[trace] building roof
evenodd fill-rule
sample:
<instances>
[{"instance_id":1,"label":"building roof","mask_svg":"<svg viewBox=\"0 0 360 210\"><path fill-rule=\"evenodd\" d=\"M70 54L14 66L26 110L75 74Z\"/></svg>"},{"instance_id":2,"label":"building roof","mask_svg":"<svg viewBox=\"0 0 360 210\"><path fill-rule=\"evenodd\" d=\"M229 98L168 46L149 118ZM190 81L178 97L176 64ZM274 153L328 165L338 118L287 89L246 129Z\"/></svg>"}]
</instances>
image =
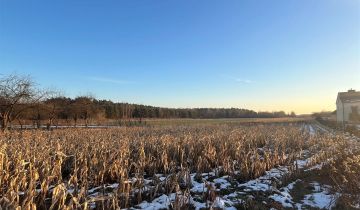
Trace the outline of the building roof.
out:
<instances>
[{"instance_id":1,"label":"building roof","mask_svg":"<svg viewBox=\"0 0 360 210\"><path fill-rule=\"evenodd\" d=\"M360 101L360 91L350 90L346 92L339 92L338 94L338 98L342 103L349 102L355 102Z\"/></svg>"}]
</instances>

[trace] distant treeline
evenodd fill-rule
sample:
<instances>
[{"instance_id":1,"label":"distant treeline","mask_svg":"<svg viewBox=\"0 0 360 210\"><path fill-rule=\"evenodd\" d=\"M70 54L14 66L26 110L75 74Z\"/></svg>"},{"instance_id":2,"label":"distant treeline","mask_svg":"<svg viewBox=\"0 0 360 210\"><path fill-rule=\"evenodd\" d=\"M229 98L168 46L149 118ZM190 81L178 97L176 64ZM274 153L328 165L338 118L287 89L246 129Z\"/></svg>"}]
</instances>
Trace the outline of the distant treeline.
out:
<instances>
[{"instance_id":1,"label":"distant treeline","mask_svg":"<svg viewBox=\"0 0 360 210\"><path fill-rule=\"evenodd\" d=\"M124 103L117 103L107 100L99 100L86 96L83 96L72 99L73 98L61 97L51 98L33 105L21 114L19 118L23 120L30 120L36 122L47 120L49 125L52 125L54 121L63 120L74 125L75 125L80 121L86 125L88 125L90 119L93 122L97 120L112 119L117 120L132 119L136 119L140 121L145 118L195 118L199 119L206 118L274 118L295 116L295 113L287 114L283 111L275 112L256 112L251 110L235 108L183 108L179 109L173 108L166 108L143 105Z\"/></svg>"},{"instance_id":2,"label":"distant treeline","mask_svg":"<svg viewBox=\"0 0 360 210\"><path fill-rule=\"evenodd\" d=\"M235 108L183 108L179 109L173 108L165 108L135 104L123 103L117 103L107 100L98 100L89 96L83 96L72 98L55 96L51 91L41 91L35 88L34 84L30 78L17 75L10 75L0 79L0 112L1 128L6 128L14 122L21 124L26 124L29 120L38 125L45 121L49 127L55 123L57 124L60 120L76 125L80 119L85 125L89 125L89 119L93 122L110 119L118 120L127 119L137 119L141 122L143 118L273 118L295 116L295 113L287 114L283 111L275 112L256 112L251 110Z\"/></svg>"},{"instance_id":3,"label":"distant treeline","mask_svg":"<svg viewBox=\"0 0 360 210\"><path fill-rule=\"evenodd\" d=\"M99 100L86 96L82 96L74 99L64 97L60 97L48 99L28 110L22 117L31 120L48 120L51 125L53 120L66 120L67 122L72 121L76 125L77 121L82 119L86 126L89 120L118 119L118 120L131 119L137 119L140 121L145 118L194 118L198 119L211 118L273 118L295 116L295 112L289 115L282 111L276 112L256 112L251 110L234 108L191 108L183 109L167 108L125 103L117 103L107 100Z\"/></svg>"},{"instance_id":4,"label":"distant treeline","mask_svg":"<svg viewBox=\"0 0 360 210\"><path fill-rule=\"evenodd\" d=\"M44 104L52 104L60 108L58 115L61 118L70 118L77 114L77 109L71 107L78 107L79 115L83 115L87 112L91 112L91 115L101 115L106 118L111 119L138 118L265 118L284 117L288 117L289 115L282 111L276 112L256 112L251 110L235 108L166 108L143 105L124 103L117 103L107 100L98 100L85 97L79 97L74 99L68 98L56 98L45 101Z\"/></svg>"}]
</instances>

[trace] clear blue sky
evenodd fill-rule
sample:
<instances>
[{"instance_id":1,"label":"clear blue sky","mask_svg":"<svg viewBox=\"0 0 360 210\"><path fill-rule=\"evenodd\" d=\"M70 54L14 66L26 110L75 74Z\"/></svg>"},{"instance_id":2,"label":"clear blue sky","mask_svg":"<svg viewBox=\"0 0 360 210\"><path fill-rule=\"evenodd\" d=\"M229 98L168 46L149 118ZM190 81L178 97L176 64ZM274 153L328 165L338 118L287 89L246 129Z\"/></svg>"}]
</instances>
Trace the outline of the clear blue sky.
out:
<instances>
[{"instance_id":1,"label":"clear blue sky","mask_svg":"<svg viewBox=\"0 0 360 210\"><path fill-rule=\"evenodd\" d=\"M360 1L356 0L211 0L113 0L84 1L71 0L37 1L0 0L0 74L16 73L29 74L43 87L54 87L62 90L66 95L71 97L92 92L97 98L170 107L234 107L273 111L277 110L294 111L298 113L335 109L336 94L349 88L360 89Z\"/></svg>"}]
</instances>

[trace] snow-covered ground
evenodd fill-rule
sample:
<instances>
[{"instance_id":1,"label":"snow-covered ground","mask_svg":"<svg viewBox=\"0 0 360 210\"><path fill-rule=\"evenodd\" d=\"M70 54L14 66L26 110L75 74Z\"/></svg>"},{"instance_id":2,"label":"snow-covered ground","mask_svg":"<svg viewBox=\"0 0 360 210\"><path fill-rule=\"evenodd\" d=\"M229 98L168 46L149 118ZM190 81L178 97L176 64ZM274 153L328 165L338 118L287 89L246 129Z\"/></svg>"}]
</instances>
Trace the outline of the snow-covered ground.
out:
<instances>
[{"instance_id":1,"label":"snow-covered ground","mask_svg":"<svg viewBox=\"0 0 360 210\"><path fill-rule=\"evenodd\" d=\"M252 200L256 199L255 195L261 194L266 199L262 203L273 202L277 202L281 207L296 209L306 209L310 207L322 209L329 209L333 206L338 194L330 194L330 186L315 182L311 182L312 191L304 195L302 200L294 200L292 195L295 185L303 180L299 179L288 184L283 183L285 179L294 169L300 172L309 172L320 169L328 162L314 163L313 158L313 154L308 150L304 150L298 158L289 165L278 166L266 172L261 176L257 178L243 182L238 181L234 177L240 173L237 171L231 176L219 176L218 169L214 169L212 172L200 174L191 173L183 174L177 174L177 176L184 176L183 180L189 180L187 190L177 190L177 193L162 194L151 200L144 201L137 205L129 209L145 209L149 210L158 209L173 209L180 205L187 205L197 209L210 208L231 210L243 205ZM163 186L171 179L171 175L167 176L162 174L156 174L156 184L154 178L149 178L141 180L144 184L141 189L143 192L150 191L156 187ZM97 187L88 190L89 197L93 200L104 195L105 191L107 196L111 195L118 188L118 184L114 184ZM327 132L317 125L313 125L307 124L305 128L311 136L315 136L319 132ZM132 185L138 181L135 177L127 181ZM90 207L95 207L95 202L90 202ZM270 209L276 209L275 206Z\"/></svg>"},{"instance_id":2,"label":"snow-covered ground","mask_svg":"<svg viewBox=\"0 0 360 210\"><path fill-rule=\"evenodd\" d=\"M307 209L310 207L322 209L331 209L334 205L338 194L334 194L330 193L330 186L325 185L321 185L315 181L311 183L313 187L312 193L305 195L303 199L299 202L292 201L294 200L290 193L293 189L295 184L301 180L297 180L291 183L285 187L281 188L278 192L268 197L280 203L285 207L295 209Z\"/></svg>"},{"instance_id":3,"label":"snow-covered ground","mask_svg":"<svg viewBox=\"0 0 360 210\"><path fill-rule=\"evenodd\" d=\"M195 181L195 174L190 174L192 187L185 200L196 209L200 209L206 207L215 207L223 209L236 209L236 206L243 204L250 199L254 199L253 192L265 192L270 194L268 198L280 204L285 208L302 209L312 207L322 209L329 209L333 206L338 195L330 193L330 187L326 185L322 185L317 182L312 182L313 189L311 193L304 195L303 200L296 202L292 198L291 193L295 184L302 180L297 180L278 190L277 185L281 186L283 178L289 174L290 168L296 167L298 170L309 171L321 169L325 163L312 164L311 155L308 151L304 151L302 157L292 163L295 165L280 166L267 171L264 175L255 179L242 183L233 180L228 176L219 177L215 178L215 172L202 174L202 181ZM169 195L163 195L150 202L144 202L137 206L141 209L169 209L178 197L184 198L184 195L178 195L174 193ZM315 136L317 132L328 132L327 130L317 125L312 125L308 124L305 128L311 136ZM213 190L217 195L213 202L199 201L201 196L209 190Z\"/></svg>"},{"instance_id":4,"label":"snow-covered ground","mask_svg":"<svg viewBox=\"0 0 360 210\"><path fill-rule=\"evenodd\" d=\"M277 186L281 186L283 178L290 173L291 167L297 166L298 170L316 170L321 168L322 164L311 165L311 157L300 159L293 162L294 166L280 166L267 171L263 176L242 183L235 180L228 176L216 177L216 171L201 174L201 180L195 178L196 174L190 174L191 182L190 192L186 194L180 192L167 195L164 194L150 201L145 201L130 209L167 209L174 208L175 203L187 204L198 210L204 208L233 209L244 204L249 200L256 199L252 194L259 192L267 194L271 194L268 198L280 203L284 207L296 208L300 209L307 206L322 208L326 206L331 206L330 200L336 197L330 194L325 186L319 186L315 192L305 196L303 202L295 203L290 195L290 191L295 183L292 183L285 187L278 189ZM214 192L215 197L212 199L204 199L205 194L210 194L210 191ZM159 174L159 179L165 182L169 178ZM145 183L151 183L151 180L145 180ZM308 153L304 152L305 156Z\"/></svg>"},{"instance_id":5,"label":"snow-covered ground","mask_svg":"<svg viewBox=\"0 0 360 210\"><path fill-rule=\"evenodd\" d=\"M190 205L196 209L208 208L233 209L243 204L250 199L254 199L253 193L260 192L271 194L268 198L280 203L283 207L295 208L300 209L308 206L322 208L331 207L336 196L329 193L328 186L321 186L317 183L314 182L314 191L310 194L306 195L303 201L297 203L293 201L290 192L297 181L291 183L285 187L279 189L275 186L281 185L284 176L289 175L290 166L281 166L267 171L264 175L255 179L242 183L232 179L228 176L224 176L215 178L215 171L201 174L201 181L196 181L195 178L196 174L190 174L192 187L187 195L173 193L169 195L162 195L151 201L145 201L131 209L168 209L174 205L175 201L180 201ZM296 160L293 165L297 164L299 169L314 170L319 169L321 165L308 166L311 163L310 158ZM207 201L202 199L209 190L213 191L216 196L212 202Z\"/></svg>"}]
</instances>

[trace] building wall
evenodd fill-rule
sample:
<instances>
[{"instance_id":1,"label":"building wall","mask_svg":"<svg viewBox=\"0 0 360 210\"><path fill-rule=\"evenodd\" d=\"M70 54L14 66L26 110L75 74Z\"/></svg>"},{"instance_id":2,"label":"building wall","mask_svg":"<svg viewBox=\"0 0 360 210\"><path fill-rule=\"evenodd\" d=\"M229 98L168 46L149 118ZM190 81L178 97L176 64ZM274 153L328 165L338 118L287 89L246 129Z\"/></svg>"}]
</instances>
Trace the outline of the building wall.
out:
<instances>
[{"instance_id":1,"label":"building wall","mask_svg":"<svg viewBox=\"0 0 360 210\"><path fill-rule=\"evenodd\" d=\"M337 100L337 113L336 111L337 115L336 113L337 122L343 122L343 110L341 101Z\"/></svg>"},{"instance_id":2,"label":"building wall","mask_svg":"<svg viewBox=\"0 0 360 210\"><path fill-rule=\"evenodd\" d=\"M356 106L358 107L358 113L360 110L360 100L359 102L345 103L344 106L344 121L347 121L345 122L349 121L349 118L350 114L352 111L351 107Z\"/></svg>"},{"instance_id":3,"label":"building wall","mask_svg":"<svg viewBox=\"0 0 360 210\"><path fill-rule=\"evenodd\" d=\"M352 108L353 106L357 106L358 108L358 112L360 112L360 102L345 103L343 104L344 108L344 110L343 111L342 104L338 102L337 105L337 120L338 122L342 122L343 119L346 123L347 122L349 121L349 117L352 112Z\"/></svg>"}]
</instances>

